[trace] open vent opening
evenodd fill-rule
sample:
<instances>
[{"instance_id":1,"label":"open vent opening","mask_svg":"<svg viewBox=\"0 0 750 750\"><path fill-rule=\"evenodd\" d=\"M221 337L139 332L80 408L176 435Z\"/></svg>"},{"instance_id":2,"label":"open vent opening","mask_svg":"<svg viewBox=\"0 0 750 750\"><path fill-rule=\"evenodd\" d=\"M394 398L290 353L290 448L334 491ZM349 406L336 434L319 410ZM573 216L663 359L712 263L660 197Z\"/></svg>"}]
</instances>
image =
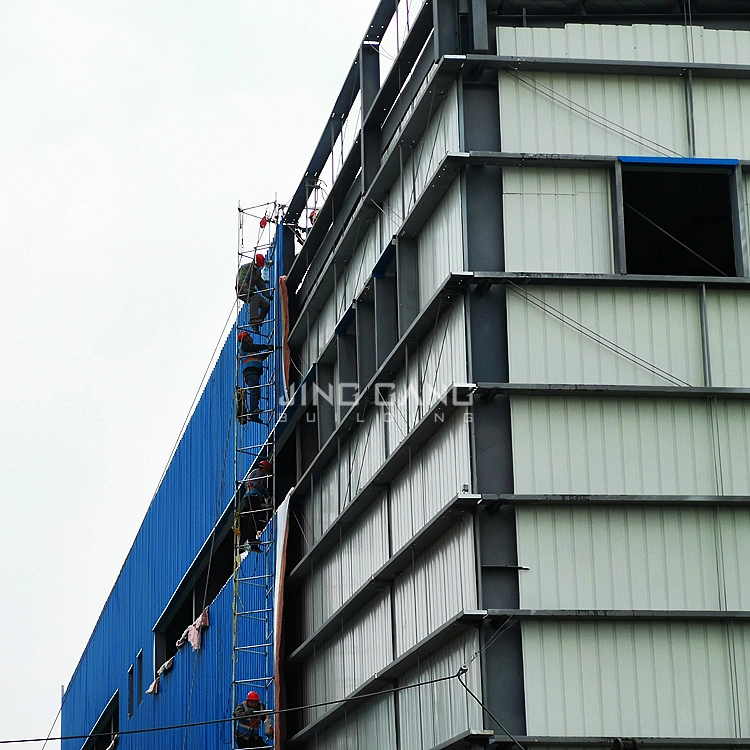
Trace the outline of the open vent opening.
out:
<instances>
[{"instance_id":1,"label":"open vent opening","mask_svg":"<svg viewBox=\"0 0 750 750\"><path fill-rule=\"evenodd\" d=\"M694 276L737 276L734 246L729 173L699 169L665 170L637 168L623 168L623 190L627 273L639 274Z\"/></svg>"}]
</instances>

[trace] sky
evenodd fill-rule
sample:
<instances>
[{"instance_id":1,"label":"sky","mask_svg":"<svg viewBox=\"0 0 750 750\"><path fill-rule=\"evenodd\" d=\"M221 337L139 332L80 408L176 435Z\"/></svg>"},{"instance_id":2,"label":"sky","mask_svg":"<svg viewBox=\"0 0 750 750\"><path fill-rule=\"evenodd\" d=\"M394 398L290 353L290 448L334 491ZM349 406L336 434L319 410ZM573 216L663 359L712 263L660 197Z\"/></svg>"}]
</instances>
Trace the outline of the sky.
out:
<instances>
[{"instance_id":1,"label":"sky","mask_svg":"<svg viewBox=\"0 0 750 750\"><path fill-rule=\"evenodd\" d=\"M234 303L238 208L290 197L301 178L376 5L376 0L222 0L212 3L189 0L1 0L0 5L0 413L0 640L0 740L46 736L59 709L62 686L68 683L143 518Z\"/></svg>"}]
</instances>

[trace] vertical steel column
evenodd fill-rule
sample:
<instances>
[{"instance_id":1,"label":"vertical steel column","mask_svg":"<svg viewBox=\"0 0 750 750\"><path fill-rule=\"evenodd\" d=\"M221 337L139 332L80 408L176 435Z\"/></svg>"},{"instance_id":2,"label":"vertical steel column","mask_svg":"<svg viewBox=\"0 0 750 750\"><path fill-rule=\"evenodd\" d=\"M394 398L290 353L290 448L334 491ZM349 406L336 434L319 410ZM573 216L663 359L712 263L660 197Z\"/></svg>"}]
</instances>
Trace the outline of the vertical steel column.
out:
<instances>
[{"instance_id":1,"label":"vertical steel column","mask_svg":"<svg viewBox=\"0 0 750 750\"><path fill-rule=\"evenodd\" d=\"M435 61L439 61L444 55L455 54L459 52L459 32L457 0L433 0L433 21L434 35L433 40Z\"/></svg>"},{"instance_id":2,"label":"vertical steel column","mask_svg":"<svg viewBox=\"0 0 750 750\"><path fill-rule=\"evenodd\" d=\"M611 177L611 195L614 262L614 273L623 274L627 273L624 203L622 168L622 163L617 159Z\"/></svg>"},{"instance_id":3,"label":"vertical steel column","mask_svg":"<svg viewBox=\"0 0 750 750\"><path fill-rule=\"evenodd\" d=\"M468 167L462 175L462 196L464 205L466 269L472 271L504 271L502 199L502 169L495 167ZM519 607L515 509L511 506L495 509L480 505L475 526L478 536L476 545L481 609ZM472 408L473 491L481 494L514 493L510 400L508 396L477 397ZM506 285L479 285L468 294L467 305L469 376L471 382L509 382ZM498 639L482 656L483 698L493 714L514 734L526 734L525 706L520 629L514 627ZM498 88L463 80L460 88L462 119L461 145L464 150L499 150L500 136ZM480 636L483 646L495 632L498 623L484 623ZM490 719L486 718L488 728L501 731Z\"/></svg>"},{"instance_id":4,"label":"vertical steel column","mask_svg":"<svg viewBox=\"0 0 750 750\"><path fill-rule=\"evenodd\" d=\"M361 185L362 195L366 192L379 169L381 156L380 127L377 123L376 118L367 118L380 87L380 71L379 64L380 56L378 44L365 42L360 48L359 54L361 110L361 119L362 125L360 142L361 156Z\"/></svg>"},{"instance_id":5,"label":"vertical steel column","mask_svg":"<svg viewBox=\"0 0 750 750\"><path fill-rule=\"evenodd\" d=\"M413 238L398 238L396 250L398 310L398 330L399 336L403 335L415 319L419 311L417 240Z\"/></svg>"},{"instance_id":6,"label":"vertical steel column","mask_svg":"<svg viewBox=\"0 0 750 750\"><path fill-rule=\"evenodd\" d=\"M487 13L487 0L469 0L469 16L471 31L472 52L489 52L489 37Z\"/></svg>"}]
</instances>

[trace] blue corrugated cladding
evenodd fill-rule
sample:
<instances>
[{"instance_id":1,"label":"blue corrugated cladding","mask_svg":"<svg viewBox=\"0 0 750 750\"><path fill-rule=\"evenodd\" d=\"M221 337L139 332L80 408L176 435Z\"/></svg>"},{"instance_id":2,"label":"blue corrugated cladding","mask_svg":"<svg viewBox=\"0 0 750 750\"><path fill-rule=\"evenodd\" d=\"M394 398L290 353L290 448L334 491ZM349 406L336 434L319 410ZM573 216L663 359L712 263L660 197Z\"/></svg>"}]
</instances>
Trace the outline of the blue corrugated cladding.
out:
<instances>
[{"instance_id":1,"label":"blue corrugated cladding","mask_svg":"<svg viewBox=\"0 0 750 750\"><path fill-rule=\"evenodd\" d=\"M235 477L234 402L237 345L235 328L228 337L200 400L144 520L66 692L62 715L62 736L87 735L114 694L119 690L119 724L120 732L229 718L231 714L232 615L233 583L231 579L209 607L210 627L203 632L202 650L194 652L188 644L177 652L173 669L161 677L158 696L144 695L140 704L136 694L133 715L128 719L128 671L142 649L144 691L154 678L154 626L219 519L232 500ZM119 750L232 747L232 722L120 736ZM264 575L273 570L273 556L250 554L241 565L242 577ZM240 619L240 643L262 642L266 622ZM276 289L283 264L282 232L277 232L275 246L268 254L273 261L269 268L270 282ZM240 427L240 444L263 444L269 432L267 425L250 424ZM267 672L267 665L253 662L252 657L240 662L238 677L246 680ZM246 609L259 609L266 595L258 590L241 590L242 606ZM280 374L266 404L279 416L282 378ZM264 378L274 378L273 370L281 374L282 353L280 348L270 360ZM277 322L274 344L281 346L281 322L277 293L271 313ZM84 740L63 740L63 750L80 749ZM249 468L251 457L240 455L240 474ZM273 690L258 690L270 708ZM273 539L273 523L267 528L264 538ZM271 334L270 314L263 333ZM246 319L242 310L240 324Z\"/></svg>"}]
</instances>

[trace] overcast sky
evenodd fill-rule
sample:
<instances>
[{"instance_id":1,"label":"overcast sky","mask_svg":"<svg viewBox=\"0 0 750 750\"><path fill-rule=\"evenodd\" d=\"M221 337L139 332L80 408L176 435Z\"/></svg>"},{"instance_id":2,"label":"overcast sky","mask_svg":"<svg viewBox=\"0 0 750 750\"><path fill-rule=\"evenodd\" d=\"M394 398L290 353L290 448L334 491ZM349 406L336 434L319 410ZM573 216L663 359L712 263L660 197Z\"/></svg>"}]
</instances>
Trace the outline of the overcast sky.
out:
<instances>
[{"instance_id":1,"label":"overcast sky","mask_svg":"<svg viewBox=\"0 0 750 750\"><path fill-rule=\"evenodd\" d=\"M299 182L376 5L375 0L220 0L216 2L189 0L0 0L0 380L0 550L2 614L0 618L0 739L46 736L59 707L61 686L67 684L141 522L233 302L238 200L247 206L275 198L285 202Z\"/></svg>"}]
</instances>

